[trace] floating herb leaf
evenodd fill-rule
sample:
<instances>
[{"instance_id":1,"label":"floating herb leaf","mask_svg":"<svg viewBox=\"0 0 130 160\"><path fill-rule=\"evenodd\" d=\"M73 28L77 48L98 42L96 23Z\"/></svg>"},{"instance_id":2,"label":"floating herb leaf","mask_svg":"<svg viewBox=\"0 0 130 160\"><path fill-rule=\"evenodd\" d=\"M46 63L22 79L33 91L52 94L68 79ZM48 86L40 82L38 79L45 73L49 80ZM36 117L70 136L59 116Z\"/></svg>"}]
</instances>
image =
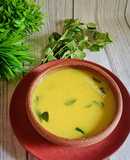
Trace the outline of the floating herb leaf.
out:
<instances>
[{"instance_id":1,"label":"floating herb leaf","mask_svg":"<svg viewBox=\"0 0 130 160\"><path fill-rule=\"evenodd\" d=\"M81 128L77 127L76 126L75 130L83 134L85 134L83 130Z\"/></svg>"},{"instance_id":2,"label":"floating herb leaf","mask_svg":"<svg viewBox=\"0 0 130 160\"><path fill-rule=\"evenodd\" d=\"M101 83L101 80L97 79L99 78L93 77L92 78L93 80L98 83Z\"/></svg>"},{"instance_id":3,"label":"floating herb leaf","mask_svg":"<svg viewBox=\"0 0 130 160\"><path fill-rule=\"evenodd\" d=\"M36 97L36 101L38 102L39 101L39 97L37 95Z\"/></svg>"},{"instance_id":4,"label":"floating herb leaf","mask_svg":"<svg viewBox=\"0 0 130 160\"><path fill-rule=\"evenodd\" d=\"M101 101L101 105L103 108L105 104L102 102Z\"/></svg>"},{"instance_id":5,"label":"floating herb leaf","mask_svg":"<svg viewBox=\"0 0 130 160\"><path fill-rule=\"evenodd\" d=\"M86 108L88 108L92 107L93 104L92 103L90 104L85 105Z\"/></svg>"},{"instance_id":6,"label":"floating herb leaf","mask_svg":"<svg viewBox=\"0 0 130 160\"><path fill-rule=\"evenodd\" d=\"M102 107L104 107L104 103L99 101L94 100L93 103L94 104L97 106Z\"/></svg>"},{"instance_id":7,"label":"floating herb leaf","mask_svg":"<svg viewBox=\"0 0 130 160\"><path fill-rule=\"evenodd\" d=\"M104 107L104 103L99 101L93 100L95 101L93 101L89 104L85 105L86 108L90 108L91 107L95 104L95 105L100 107Z\"/></svg>"},{"instance_id":8,"label":"floating herb leaf","mask_svg":"<svg viewBox=\"0 0 130 160\"><path fill-rule=\"evenodd\" d=\"M74 104L77 100L74 98L66 100L67 101L63 104L67 105L71 105Z\"/></svg>"},{"instance_id":9,"label":"floating herb leaf","mask_svg":"<svg viewBox=\"0 0 130 160\"><path fill-rule=\"evenodd\" d=\"M102 93L105 94L106 94L106 91L104 87L101 87L99 88Z\"/></svg>"},{"instance_id":10,"label":"floating herb leaf","mask_svg":"<svg viewBox=\"0 0 130 160\"><path fill-rule=\"evenodd\" d=\"M39 101L39 97L37 96L35 96L33 100L33 101L35 104L35 106L38 102Z\"/></svg>"},{"instance_id":11,"label":"floating herb leaf","mask_svg":"<svg viewBox=\"0 0 130 160\"><path fill-rule=\"evenodd\" d=\"M48 112L44 112L42 113L38 113L38 115L40 119L40 120L44 120L44 121L48 122L49 118L49 113Z\"/></svg>"}]
</instances>

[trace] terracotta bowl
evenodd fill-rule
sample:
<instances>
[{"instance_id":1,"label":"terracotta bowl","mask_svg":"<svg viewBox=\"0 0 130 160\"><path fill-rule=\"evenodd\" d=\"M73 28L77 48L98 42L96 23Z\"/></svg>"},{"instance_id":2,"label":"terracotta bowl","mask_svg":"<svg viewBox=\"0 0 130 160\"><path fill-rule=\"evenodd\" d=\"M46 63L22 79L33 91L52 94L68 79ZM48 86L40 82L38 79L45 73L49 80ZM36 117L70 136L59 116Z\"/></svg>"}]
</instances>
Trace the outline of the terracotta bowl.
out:
<instances>
[{"instance_id":1,"label":"terracotta bowl","mask_svg":"<svg viewBox=\"0 0 130 160\"><path fill-rule=\"evenodd\" d=\"M41 136L49 141L54 143L56 144L70 146L77 147L86 146L90 145L95 144L101 141L111 134L112 132L116 127L121 117L122 113L122 98L120 90L118 86L111 76L110 76L104 71L100 68L98 67L94 64L87 63L87 61L80 60L74 59L64 59L62 60L58 60L44 64L38 67L39 68L39 72L36 73L37 75L33 82L30 85L27 98L26 109L27 115L29 120L34 128ZM52 133L51 133L39 123L37 119L36 119L32 110L31 102L32 92L35 86L39 83L40 79L46 75L49 72L56 69L63 67L61 68L68 67L74 67L83 70L89 71L97 74L104 78L109 84L109 85L112 90L113 94L114 94L116 103L117 111L113 120L109 126L100 133L92 137L86 138L88 137L85 137L77 139L69 139L57 136Z\"/></svg>"}]
</instances>

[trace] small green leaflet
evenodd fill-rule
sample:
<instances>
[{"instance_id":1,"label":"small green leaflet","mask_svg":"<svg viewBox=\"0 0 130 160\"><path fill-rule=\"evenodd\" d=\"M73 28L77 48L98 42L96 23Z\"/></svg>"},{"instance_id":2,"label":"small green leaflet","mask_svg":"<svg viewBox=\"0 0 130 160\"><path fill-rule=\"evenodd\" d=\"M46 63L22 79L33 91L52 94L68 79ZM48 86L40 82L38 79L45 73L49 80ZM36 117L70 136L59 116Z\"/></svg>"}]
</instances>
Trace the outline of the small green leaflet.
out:
<instances>
[{"instance_id":1,"label":"small green leaflet","mask_svg":"<svg viewBox=\"0 0 130 160\"><path fill-rule=\"evenodd\" d=\"M42 113L38 113L38 115L41 121L42 120L43 120L47 122L49 121L49 113L48 112L44 112Z\"/></svg>"},{"instance_id":2,"label":"small green leaflet","mask_svg":"<svg viewBox=\"0 0 130 160\"><path fill-rule=\"evenodd\" d=\"M68 106L74 104L77 100L74 98L66 100L66 102L64 104Z\"/></svg>"},{"instance_id":3,"label":"small green leaflet","mask_svg":"<svg viewBox=\"0 0 130 160\"><path fill-rule=\"evenodd\" d=\"M85 134L85 133L81 128L77 127L76 126L75 130L83 134Z\"/></svg>"},{"instance_id":4,"label":"small green leaflet","mask_svg":"<svg viewBox=\"0 0 130 160\"><path fill-rule=\"evenodd\" d=\"M104 87L101 87L99 88L102 93L105 94L106 94L106 91Z\"/></svg>"},{"instance_id":5,"label":"small green leaflet","mask_svg":"<svg viewBox=\"0 0 130 160\"><path fill-rule=\"evenodd\" d=\"M95 101L91 102L97 106L102 107L104 107L104 103L99 101L94 100Z\"/></svg>"},{"instance_id":6,"label":"small green leaflet","mask_svg":"<svg viewBox=\"0 0 130 160\"><path fill-rule=\"evenodd\" d=\"M92 103L90 104L85 105L86 108L88 108L92 107L93 104Z\"/></svg>"},{"instance_id":7,"label":"small green leaflet","mask_svg":"<svg viewBox=\"0 0 130 160\"><path fill-rule=\"evenodd\" d=\"M33 101L35 104L36 105L39 101L39 97L37 96L36 95L33 99Z\"/></svg>"},{"instance_id":8,"label":"small green leaflet","mask_svg":"<svg viewBox=\"0 0 130 160\"><path fill-rule=\"evenodd\" d=\"M90 29L96 29L96 23L91 22L87 24L87 28Z\"/></svg>"},{"instance_id":9,"label":"small green leaflet","mask_svg":"<svg viewBox=\"0 0 130 160\"><path fill-rule=\"evenodd\" d=\"M36 96L35 98L38 103L39 100L39 96Z\"/></svg>"},{"instance_id":10,"label":"small green leaflet","mask_svg":"<svg viewBox=\"0 0 130 160\"><path fill-rule=\"evenodd\" d=\"M99 78L93 77L92 78L93 80L98 83L101 83L101 80L97 79Z\"/></svg>"},{"instance_id":11,"label":"small green leaflet","mask_svg":"<svg viewBox=\"0 0 130 160\"><path fill-rule=\"evenodd\" d=\"M90 104L85 105L84 107L89 108L95 105L99 107L104 107L105 104L103 103L105 102L93 100Z\"/></svg>"}]
</instances>

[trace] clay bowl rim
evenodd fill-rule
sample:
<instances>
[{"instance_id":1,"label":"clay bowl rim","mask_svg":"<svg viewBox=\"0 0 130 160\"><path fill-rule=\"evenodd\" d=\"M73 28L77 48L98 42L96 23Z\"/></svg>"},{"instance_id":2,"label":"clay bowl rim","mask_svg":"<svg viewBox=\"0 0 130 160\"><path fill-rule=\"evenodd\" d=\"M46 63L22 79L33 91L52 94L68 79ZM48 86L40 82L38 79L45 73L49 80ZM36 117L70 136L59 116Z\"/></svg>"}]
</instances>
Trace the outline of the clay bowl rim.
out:
<instances>
[{"instance_id":1,"label":"clay bowl rim","mask_svg":"<svg viewBox=\"0 0 130 160\"><path fill-rule=\"evenodd\" d=\"M123 102L121 92L117 84L113 78L99 67L94 65L94 62L93 64L87 63L87 61L86 60L68 59L64 59L60 60L56 60L51 62L49 62L46 64L41 65L33 70L40 68L39 69L40 71L34 79L29 87L29 90L27 96L26 106L26 110L28 118L32 125L35 130L44 138L53 143L61 145L70 146L80 147L83 146L87 146L98 143L104 139L109 136L116 127L117 126L122 114L123 106ZM60 68L64 68L67 67L82 68L85 70L90 71L94 71L92 72L98 74L102 77L109 83L109 85L112 90L116 100L117 106L117 112L113 120L108 126L108 127L101 132L94 136L90 137L85 137L74 139L70 139L58 136L50 132L40 124L40 123L35 117L33 112L31 108L31 97L33 90L35 87L39 82L47 73Z\"/></svg>"}]
</instances>

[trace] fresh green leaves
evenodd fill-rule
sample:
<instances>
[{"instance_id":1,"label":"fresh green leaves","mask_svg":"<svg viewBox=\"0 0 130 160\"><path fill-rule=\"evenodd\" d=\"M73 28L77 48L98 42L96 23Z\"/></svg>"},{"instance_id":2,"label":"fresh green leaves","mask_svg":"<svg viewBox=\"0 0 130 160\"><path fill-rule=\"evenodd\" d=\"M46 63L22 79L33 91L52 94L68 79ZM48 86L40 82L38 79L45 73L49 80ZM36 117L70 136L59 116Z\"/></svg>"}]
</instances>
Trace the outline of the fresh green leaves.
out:
<instances>
[{"instance_id":1,"label":"fresh green leaves","mask_svg":"<svg viewBox=\"0 0 130 160\"><path fill-rule=\"evenodd\" d=\"M39 30L40 27L43 23L44 17L41 12L39 6L33 1L35 0L1 0L0 3L0 32L9 32L10 35L13 32L18 32L23 35L25 35Z\"/></svg>"},{"instance_id":2,"label":"fresh green leaves","mask_svg":"<svg viewBox=\"0 0 130 160\"><path fill-rule=\"evenodd\" d=\"M85 133L81 128L77 127L76 126L75 130L83 134L85 134Z\"/></svg>"},{"instance_id":3,"label":"fresh green leaves","mask_svg":"<svg viewBox=\"0 0 130 160\"><path fill-rule=\"evenodd\" d=\"M33 62L33 58L30 55L28 47L23 43L23 39L20 39L19 35L13 34L12 33L5 41L1 40L0 41L0 79L6 79L8 80L13 79L19 76L24 73L25 73L26 69L24 68L23 63L31 63Z\"/></svg>"},{"instance_id":4,"label":"fresh green leaves","mask_svg":"<svg viewBox=\"0 0 130 160\"><path fill-rule=\"evenodd\" d=\"M112 42L112 41L108 33L104 33L97 31L95 23L90 23L86 24L82 23L77 19L67 19L65 20L64 21L64 30L62 34L55 32L51 35L49 37L49 41L47 46L45 47L44 52L44 59L43 63L57 59L64 58L73 58L84 59L85 55L84 49L88 49L92 51L98 51L102 48L103 48L108 44Z\"/></svg>"},{"instance_id":5,"label":"fresh green leaves","mask_svg":"<svg viewBox=\"0 0 130 160\"><path fill-rule=\"evenodd\" d=\"M47 122L49 121L49 113L48 112L44 112L42 113L38 113L38 118L39 116L40 120L43 120Z\"/></svg>"},{"instance_id":6,"label":"fresh green leaves","mask_svg":"<svg viewBox=\"0 0 130 160\"><path fill-rule=\"evenodd\" d=\"M38 31L43 23L44 17L41 12L39 6L33 1L35 0L1 0L0 3L0 78L10 80L10 79L14 79L20 75L26 72L26 70L23 64L27 64L32 63L33 59L30 55L29 50L29 46L25 45L25 40L26 36L33 32Z\"/></svg>"},{"instance_id":7,"label":"fresh green leaves","mask_svg":"<svg viewBox=\"0 0 130 160\"><path fill-rule=\"evenodd\" d=\"M69 98L71 99L67 99L64 104L68 106L74 104L77 100L74 98Z\"/></svg>"}]
</instances>

